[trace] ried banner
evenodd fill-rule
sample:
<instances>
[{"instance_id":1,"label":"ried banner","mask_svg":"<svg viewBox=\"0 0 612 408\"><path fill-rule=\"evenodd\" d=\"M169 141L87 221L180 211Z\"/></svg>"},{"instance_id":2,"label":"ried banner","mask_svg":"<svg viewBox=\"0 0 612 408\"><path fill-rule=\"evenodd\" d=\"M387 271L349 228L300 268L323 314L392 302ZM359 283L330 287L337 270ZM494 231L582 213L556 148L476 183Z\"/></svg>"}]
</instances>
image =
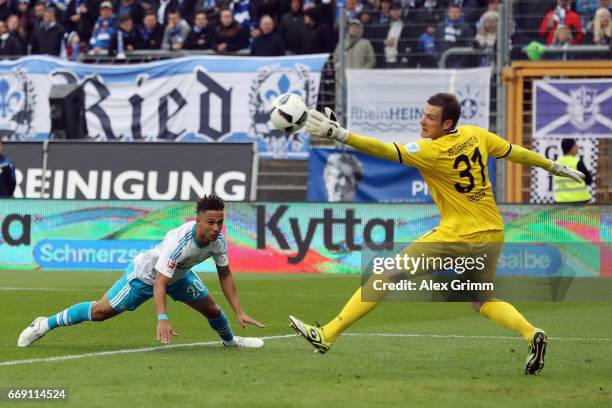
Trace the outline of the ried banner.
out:
<instances>
[{"instance_id":1,"label":"ried banner","mask_svg":"<svg viewBox=\"0 0 612 408\"><path fill-rule=\"evenodd\" d=\"M48 139L51 128L49 101L49 93L53 84L82 83L85 93L86 120L90 139L102 141L165 141L256 142L261 156L268 158L307 158L309 139L305 132L288 135L275 129L269 120L268 112L275 97L286 92L298 93L311 108L316 107L322 68L327 58L326 54L296 57L256 58L221 56L185 57L143 64L117 65L81 64L50 57L32 56L0 63L0 138L23 141Z\"/></svg>"},{"instance_id":2,"label":"ried banner","mask_svg":"<svg viewBox=\"0 0 612 408\"><path fill-rule=\"evenodd\" d=\"M491 68L478 68L476 69L438 69L356 70L347 70L347 127L356 133L372 136L387 142L409 143L419 140L420 130L420 121L424 104L431 95L440 92L454 93L461 103L462 111L460 123L474 125L489 129L490 88Z\"/></svg>"},{"instance_id":3,"label":"ried banner","mask_svg":"<svg viewBox=\"0 0 612 408\"><path fill-rule=\"evenodd\" d=\"M46 145L46 162L43 158L44 142L17 142L4 144L5 155L15 163L17 187L14 194L15 198L88 199L135 200L196 200L206 194L214 193L229 201L241 201L256 199L254 145L250 143L120 143L114 142L98 143L84 142L51 142Z\"/></svg>"},{"instance_id":4,"label":"ried banner","mask_svg":"<svg viewBox=\"0 0 612 408\"><path fill-rule=\"evenodd\" d=\"M240 272L309 273L361 273L362 248L378 250L390 243L409 243L435 227L439 221L438 209L432 204L246 203L232 203L227 205L224 232L228 240L229 259L232 270ZM0 269L47 270L116 270L124 268L138 252L154 246L161 241L167 232L194 218L195 202L80 200L32 200L0 199ZM610 248L612 225L611 206L559 207L555 206L501 205L501 210L506 226L506 241L520 244L504 255L499 274L510 275L530 274L551 260L555 250L554 243L576 243L574 250L575 269L579 276L611 275ZM198 271L214 271L214 265L210 259L194 269Z\"/></svg>"},{"instance_id":5,"label":"ried banner","mask_svg":"<svg viewBox=\"0 0 612 408\"><path fill-rule=\"evenodd\" d=\"M533 82L533 134L535 138L573 138L577 137L600 138L612 138L612 78L604 79L550 80L539 80Z\"/></svg>"},{"instance_id":6,"label":"ried banner","mask_svg":"<svg viewBox=\"0 0 612 408\"><path fill-rule=\"evenodd\" d=\"M427 187L418 171L414 168L377 158L358 152L346 150L320 149L312 149L309 160L308 187L307 200L312 201L345 202L397 201L412 202L433 202Z\"/></svg>"}]
</instances>

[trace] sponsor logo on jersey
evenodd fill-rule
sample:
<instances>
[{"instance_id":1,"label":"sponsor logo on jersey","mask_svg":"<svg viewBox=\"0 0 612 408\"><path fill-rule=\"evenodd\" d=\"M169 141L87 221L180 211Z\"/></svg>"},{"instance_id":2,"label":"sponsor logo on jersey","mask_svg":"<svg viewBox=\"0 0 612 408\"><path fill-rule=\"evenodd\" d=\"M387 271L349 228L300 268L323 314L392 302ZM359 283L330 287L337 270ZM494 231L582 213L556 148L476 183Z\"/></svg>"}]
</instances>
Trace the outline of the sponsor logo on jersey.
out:
<instances>
[{"instance_id":1,"label":"sponsor logo on jersey","mask_svg":"<svg viewBox=\"0 0 612 408\"><path fill-rule=\"evenodd\" d=\"M172 269L173 270L175 269L177 265L175 261L169 260L167 264L168 269Z\"/></svg>"},{"instance_id":2,"label":"sponsor logo on jersey","mask_svg":"<svg viewBox=\"0 0 612 408\"><path fill-rule=\"evenodd\" d=\"M411 153L415 153L419 151L420 151L420 149L417 143L410 143L405 146L408 152Z\"/></svg>"}]
</instances>

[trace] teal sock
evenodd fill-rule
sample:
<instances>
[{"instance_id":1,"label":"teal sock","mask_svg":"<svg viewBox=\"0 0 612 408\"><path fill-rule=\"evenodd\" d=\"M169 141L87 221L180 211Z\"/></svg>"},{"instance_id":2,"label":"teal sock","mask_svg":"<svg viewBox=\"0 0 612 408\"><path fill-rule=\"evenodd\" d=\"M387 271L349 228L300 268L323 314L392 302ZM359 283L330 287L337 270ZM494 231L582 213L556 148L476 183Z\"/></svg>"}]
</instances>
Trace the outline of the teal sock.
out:
<instances>
[{"instance_id":1,"label":"teal sock","mask_svg":"<svg viewBox=\"0 0 612 408\"><path fill-rule=\"evenodd\" d=\"M49 329L54 329L60 326L67 326L77 324L86 321L92 321L91 315L92 309L95 302L84 302L76 304L48 318L47 321Z\"/></svg>"},{"instance_id":2,"label":"teal sock","mask_svg":"<svg viewBox=\"0 0 612 408\"><path fill-rule=\"evenodd\" d=\"M219 335L224 341L231 341L234 336L232 332L227 318L224 312L220 308L220 316L214 319L208 319L209 324Z\"/></svg>"}]
</instances>

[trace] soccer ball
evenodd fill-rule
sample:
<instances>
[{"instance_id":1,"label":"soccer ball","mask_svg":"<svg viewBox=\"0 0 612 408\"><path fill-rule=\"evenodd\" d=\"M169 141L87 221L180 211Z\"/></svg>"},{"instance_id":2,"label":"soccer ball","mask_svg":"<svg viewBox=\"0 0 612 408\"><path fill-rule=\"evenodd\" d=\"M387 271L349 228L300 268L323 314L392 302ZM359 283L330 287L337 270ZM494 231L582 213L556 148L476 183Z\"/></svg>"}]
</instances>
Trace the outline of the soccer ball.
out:
<instances>
[{"instance_id":1,"label":"soccer ball","mask_svg":"<svg viewBox=\"0 0 612 408\"><path fill-rule=\"evenodd\" d=\"M270 119L273 124L278 130L289 133L292 133L302 128L306 121L308 113L308 108L300 96L290 93L286 93L279 96L273 101L270 113Z\"/></svg>"}]
</instances>

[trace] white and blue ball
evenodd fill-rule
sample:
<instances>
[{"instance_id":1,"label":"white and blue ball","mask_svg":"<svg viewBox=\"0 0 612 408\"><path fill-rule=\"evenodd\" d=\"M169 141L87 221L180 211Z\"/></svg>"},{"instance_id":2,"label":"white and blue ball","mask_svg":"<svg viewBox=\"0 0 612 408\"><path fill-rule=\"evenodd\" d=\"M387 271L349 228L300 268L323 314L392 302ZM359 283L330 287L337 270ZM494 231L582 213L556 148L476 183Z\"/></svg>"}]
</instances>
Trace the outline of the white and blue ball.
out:
<instances>
[{"instance_id":1,"label":"white and blue ball","mask_svg":"<svg viewBox=\"0 0 612 408\"><path fill-rule=\"evenodd\" d=\"M270 113L270 119L272 123L278 130L289 133L295 132L303 127L306 121L308 113L308 108L300 96L292 93L286 93L279 96L273 101Z\"/></svg>"}]
</instances>

